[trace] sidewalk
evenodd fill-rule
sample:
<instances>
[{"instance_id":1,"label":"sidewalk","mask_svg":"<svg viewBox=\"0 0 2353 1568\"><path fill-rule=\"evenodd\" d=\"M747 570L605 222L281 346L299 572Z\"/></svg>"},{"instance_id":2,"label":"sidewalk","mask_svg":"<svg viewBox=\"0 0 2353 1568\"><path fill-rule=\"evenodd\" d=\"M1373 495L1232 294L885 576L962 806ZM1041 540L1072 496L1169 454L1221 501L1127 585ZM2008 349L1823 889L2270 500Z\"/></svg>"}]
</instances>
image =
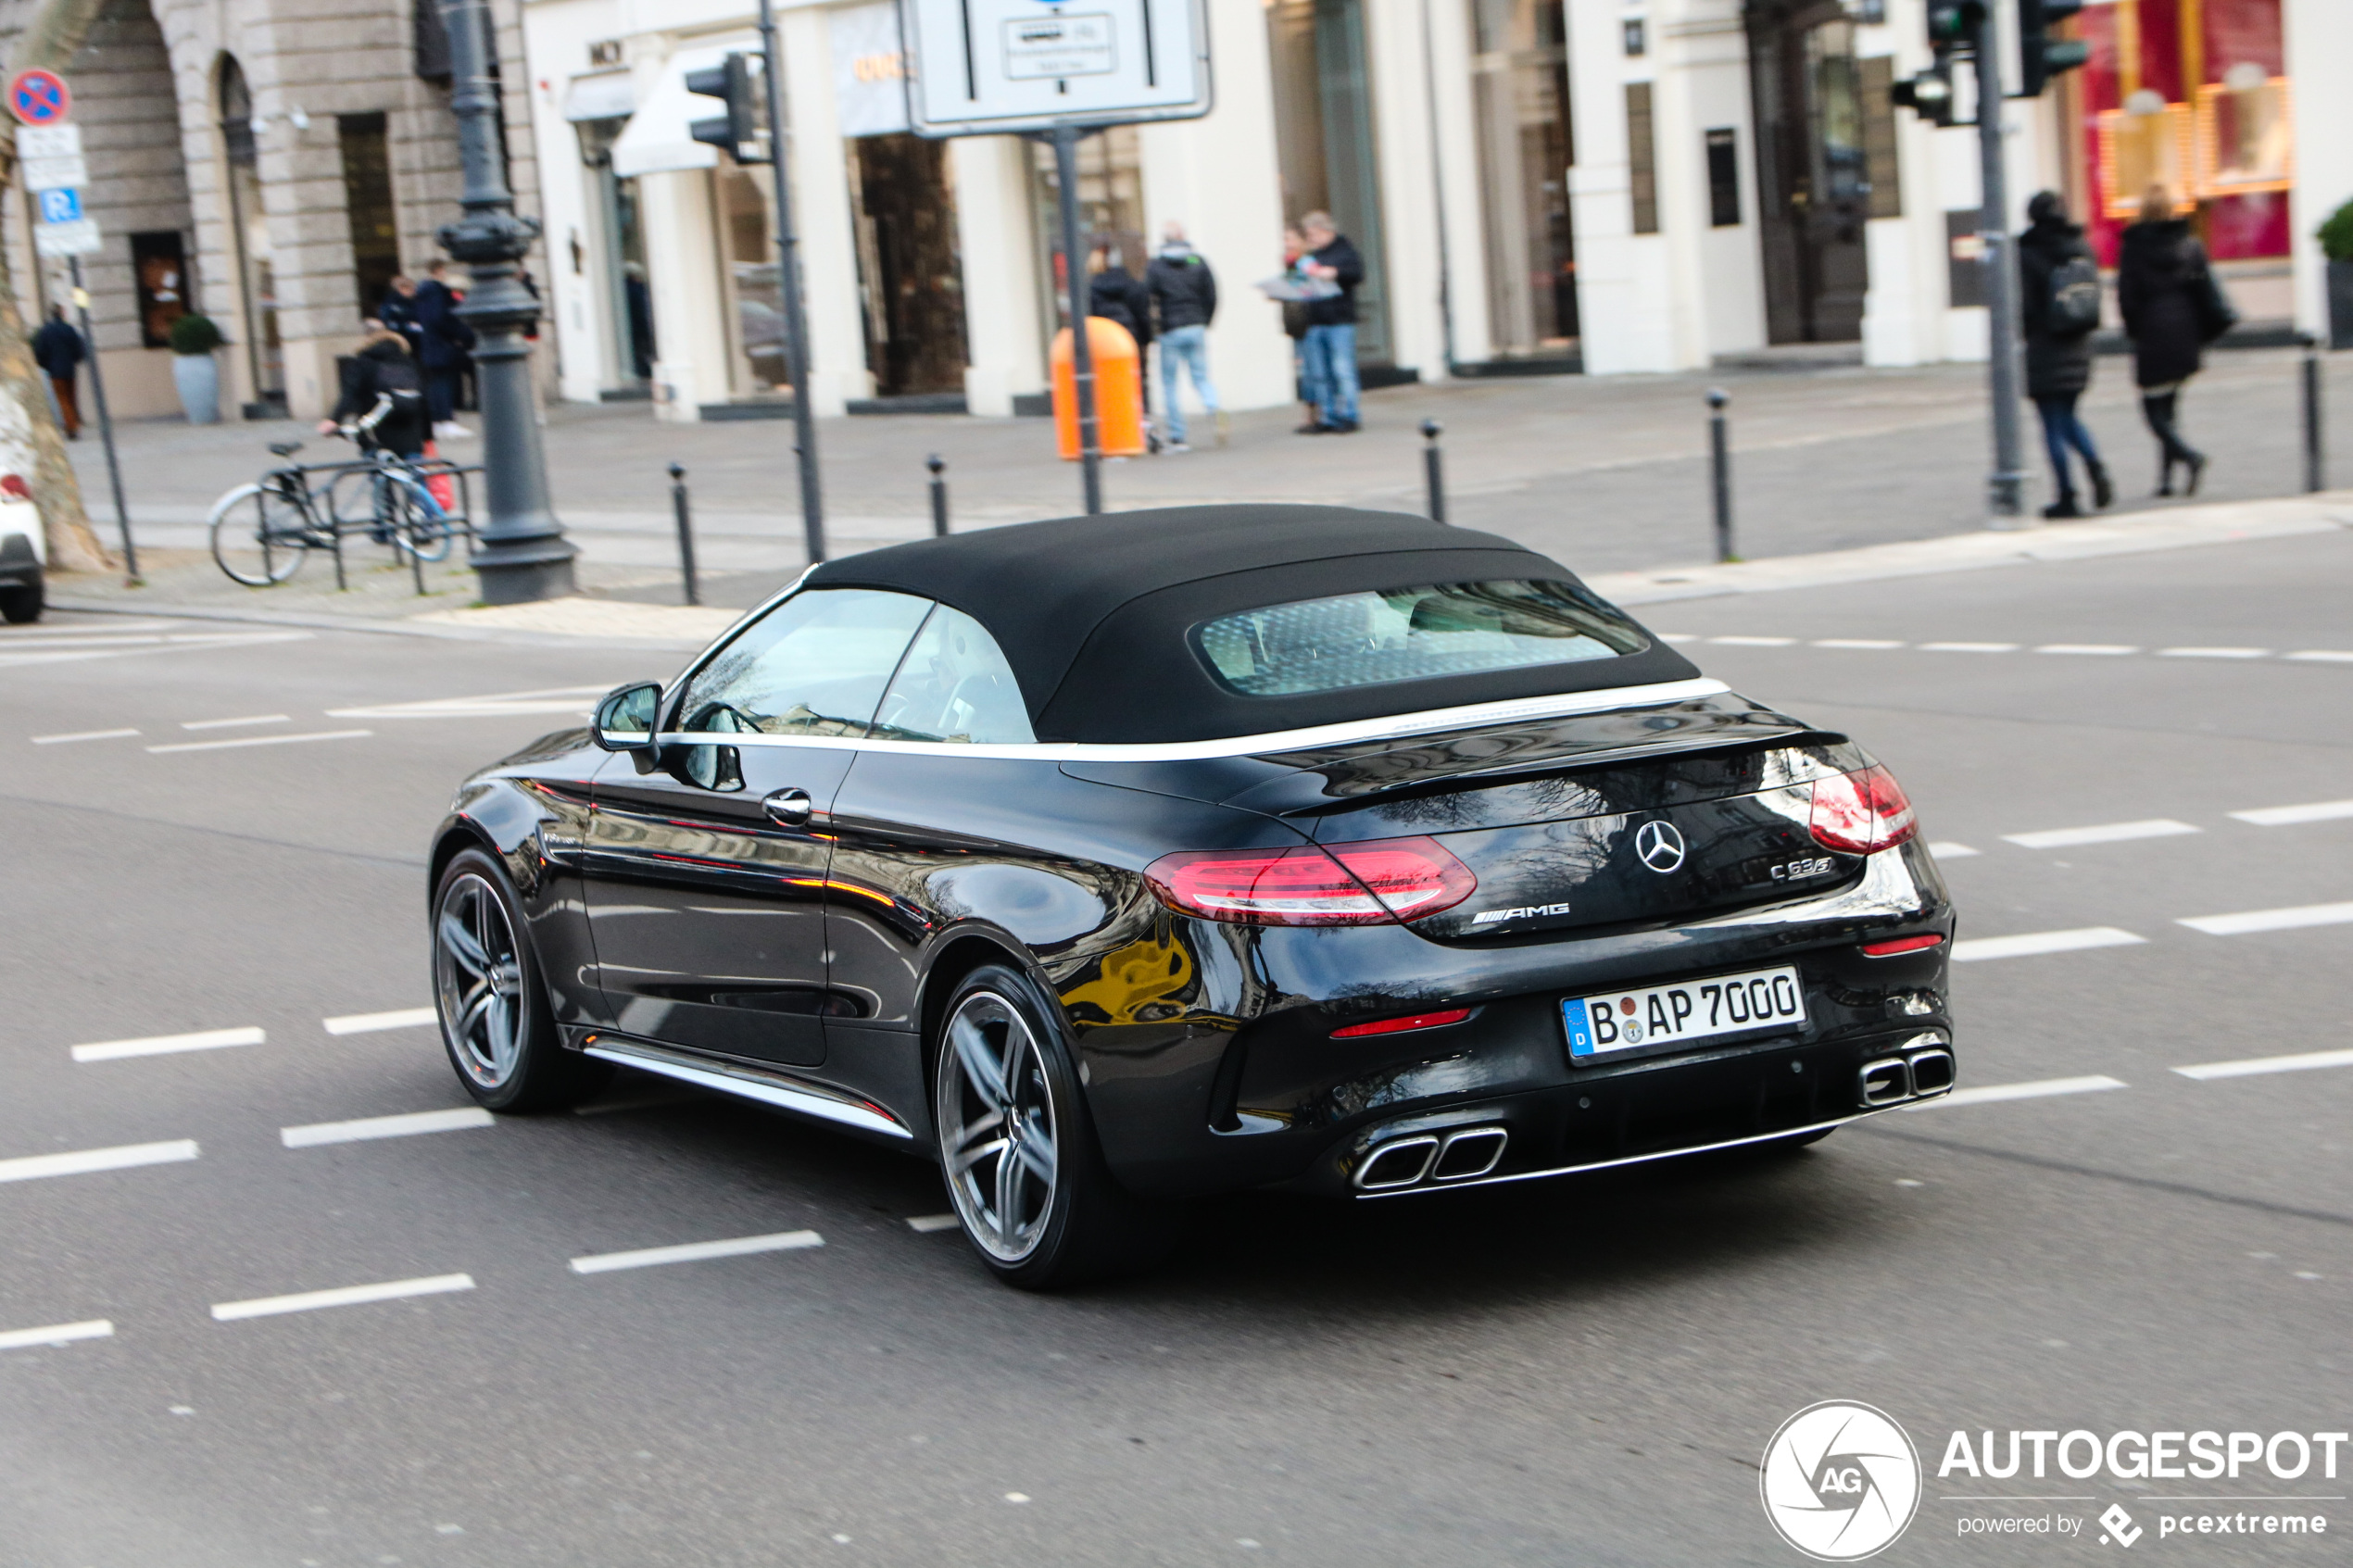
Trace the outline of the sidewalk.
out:
<instances>
[{"instance_id":1,"label":"sidewalk","mask_svg":"<svg viewBox=\"0 0 2353 1568\"><path fill-rule=\"evenodd\" d=\"M1236 415L1229 446L1107 464L1104 487L1114 510L1249 499L1334 503L1413 511L1423 509L1421 420L1442 420L1451 521L1519 539L1589 575L1685 567L1712 556L1704 395L1711 383L1731 392L1734 509L1740 551L1751 559L1872 547L1980 530L1987 445L1981 366L1912 370L1720 370L1710 376L1496 380L1390 389L1367 395L1365 431L1354 436L1294 436L1291 408ZM552 408L544 432L557 512L582 551L582 587L598 597L676 605L678 584L667 464L687 467L707 603L743 608L788 580L804 562L788 421L658 425L643 405ZM57 597L330 617L401 618L462 608L474 599L472 573L446 568L429 574L430 603L419 605L406 573L371 560L338 595L323 559L275 590L246 590L226 580L204 554L203 519L214 497L271 464L265 444L297 433L284 423L196 427L154 420L119 429L131 509L149 588L59 577ZM1078 474L1053 456L1049 420L883 415L824 420L819 426L833 554L928 534L925 456L945 458L957 531L1075 512ZM2213 455L2202 504L2273 497L2297 489L2301 472L2296 354L2252 349L2217 355L2183 399L2186 433ZM2171 505L2147 498L2154 461L2124 363L2105 359L2083 409L2120 482L2118 513ZM2353 354L2328 364L2330 431L2340 477L2353 475ZM111 548L115 528L99 443L87 437L72 448L94 521ZM2031 412L2027 420L2036 509L2047 483ZM339 444L312 436L302 457L330 460ZM479 452L473 440L448 449L461 462Z\"/></svg>"}]
</instances>

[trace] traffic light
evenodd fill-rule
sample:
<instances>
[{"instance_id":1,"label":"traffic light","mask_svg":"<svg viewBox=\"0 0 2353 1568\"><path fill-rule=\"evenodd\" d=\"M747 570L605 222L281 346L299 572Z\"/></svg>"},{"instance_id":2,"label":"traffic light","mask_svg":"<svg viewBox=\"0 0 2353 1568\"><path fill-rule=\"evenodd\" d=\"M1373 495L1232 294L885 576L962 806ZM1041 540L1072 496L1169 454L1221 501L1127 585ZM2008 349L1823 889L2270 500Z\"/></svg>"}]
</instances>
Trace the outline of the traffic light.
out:
<instances>
[{"instance_id":1,"label":"traffic light","mask_svg":"<svg viewBox=\"0 0 2353 1568\"><path fill-rule=\"evenodd\" d=\"M1942 128L1957 124L1956 105L1949 59L1941 54L1935 65L1914 77L1894 82L1891 88L1891 100L1896 106L1911 109L1923 119Z\"/></svg>"},{"instance_id":2,"label":"traffic light","mask_svg":"<svg viewBox=\"0 0 2353 1568\"><path fill-rule=\"evenodd\" d=\"M2089 44L2080 40L2051 38L2052 26L2081 12L2086 0L2019 0L2022 82L2019 95L2030 98L2039 96L2051 77L2085 65L2089 56Z\"/></svg>"},{"instance_id":3,"label":"traffic light","mask_svg":"<svg viewBox=\"0 0 2353 1568\"><path fill-rule=\"evenodd\" d=\"M729 53L721 65L686 73L685 83L690 94L718 97L726 105L724 116L691 121L688 131L693 140L726 149L740 164L765 162L768 157L767 137L759 122L749 62L744 54Z\"/></svg>"},{"instance_id":4,"label":"traffic light","mask_svg":"<svg viewBox=\"0 0 2353 1568\"><path fill-rule=\"evenodd\" d=\"M1941 55L1952 47L1968 47L1974 38L1976 28L1986 17L1987 7L1982 0L1928 0L1928 33L1931 44Z\"/></svg>"}]
</instances>

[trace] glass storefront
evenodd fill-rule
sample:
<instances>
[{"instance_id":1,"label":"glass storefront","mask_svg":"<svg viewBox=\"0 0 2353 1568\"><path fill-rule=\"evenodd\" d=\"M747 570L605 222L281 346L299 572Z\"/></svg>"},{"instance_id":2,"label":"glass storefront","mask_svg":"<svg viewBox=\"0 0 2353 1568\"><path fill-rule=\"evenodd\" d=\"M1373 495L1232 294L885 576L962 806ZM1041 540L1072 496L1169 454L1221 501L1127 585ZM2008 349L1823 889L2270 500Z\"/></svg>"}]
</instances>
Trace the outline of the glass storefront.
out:
<instances>
[{"instance_id":1,"label":"glass storefront","mask_svg":"<svg viewBox=\"0 0 2353 1568\"><path fill-rule=\"evenodd\" d=\"M730 376L733 395L746 397L789 390L780 273L764 170L746 170L723 155L721 167L713 172L731 344Z\"/></svg>"},{"instance_id":2,"label":"glass storefront","mask_svg":"<svg viewBox=\"0 0 2353 1568\"><path fill-rule=\"evenodd\" d=\"M1279 172L1285 220L1291 223L1309 211L1327 210L1363 256L1366 279L1356 294L1358 358L1385 365L1393 358L1386 310L1385 270L1363 0L1269 0L1266 5ZM1268 236L1270 270L1279 236Z\"/></svg>"},{"instance_id":3,"label":"glass storefront","mask_svg":"<svg viewBox=\"0 0 2353 1568\"><path fill-rule=\"evenodd\" d=\"M1125 124L1082 139L1077 146L1078 198L1087 245L1111 245L1121 266L1140 279L1150 257L1146 238L1138 127ZM1063 323L1067 287L1054 154L1050 144L1032 144L1032 210L1037 237L1037 254L1049 259L1038 282L1049 295L1039 317L1047 325L1048 345Z\"/></svg>"},{"instance_id":4,"label":"glass storefront","mask_svg":"<svg viewBox=\"0 0 2353 1568\"><path fill-rule=\"evenodd\" d=\"M1570 129L1568 66L1563 0L1471 0L1473 90L1482 181L1491 329L1495 346L1505 355L1566 350L1578 337L1575 257L1566 172L1574 160Z\"/></svg>"},{"instance_id":5,"label":"glass storefront","mask_svg":"<svg viewBox=\"0 0 2353 1568\"><path fill-rule=\"evenodd\" d=\"M945 143L896 132L859 137L849 141L849 182L869 368L880 396L961 394L967 351L956 209Z\"/></svg>"}]
</instances>

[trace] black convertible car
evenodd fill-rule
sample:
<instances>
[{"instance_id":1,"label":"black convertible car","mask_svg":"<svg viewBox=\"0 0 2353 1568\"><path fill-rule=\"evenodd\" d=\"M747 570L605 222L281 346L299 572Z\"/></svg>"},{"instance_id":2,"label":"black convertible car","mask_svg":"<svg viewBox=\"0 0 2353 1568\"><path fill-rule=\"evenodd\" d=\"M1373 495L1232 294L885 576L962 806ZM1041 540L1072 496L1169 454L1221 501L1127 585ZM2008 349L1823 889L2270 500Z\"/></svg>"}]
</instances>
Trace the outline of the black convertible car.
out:
<instances>
[{"instance_id":1,"label":"black convertible car","mask_svg":"<svg viewBox=\"0 0 2353 1568\"><path fill-rule=\"evenodd\" d=\"M1520 1180L1738 1145L1794 1145L1954 1083L1945 967L1954 911L1897 782L1854 742L1732 695L1554 562L1503 539L1405 516L1328 508L1255 506L1169 509L1025 525L882 549L818 566L733 629L669 686L625 685L599 704L592 729L554 734L464 784L432 847L435 988L447 1050L471 1094L496 1111L549 1108L595 1092L616 1062L766 1103L939 1160L966 1236L1001 1278L1044 1287L1144 1261L1164 1240L1176 1198L1267 1185L1369 1199Z\"/></svg>"}]
</instances>

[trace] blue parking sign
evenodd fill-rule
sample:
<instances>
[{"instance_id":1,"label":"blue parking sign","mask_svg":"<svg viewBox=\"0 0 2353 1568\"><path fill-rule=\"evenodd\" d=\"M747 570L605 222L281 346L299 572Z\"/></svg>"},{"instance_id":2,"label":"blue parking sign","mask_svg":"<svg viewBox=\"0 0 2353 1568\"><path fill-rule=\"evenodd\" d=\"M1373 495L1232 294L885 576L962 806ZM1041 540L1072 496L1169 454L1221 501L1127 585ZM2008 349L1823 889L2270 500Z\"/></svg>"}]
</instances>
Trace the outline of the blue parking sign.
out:
<instances>
[{"instance_id":1,"label":"blue parking sign","mask_svg":"<svg viewBox=\"0 0 2353 1568\"><path fill-rule=\"evenodd\" d=\"M84 216L80 190L71 188L57 188L37 192L40 220L45 223L61 223L78 221Z\"/></svg>"}]
</instances>

